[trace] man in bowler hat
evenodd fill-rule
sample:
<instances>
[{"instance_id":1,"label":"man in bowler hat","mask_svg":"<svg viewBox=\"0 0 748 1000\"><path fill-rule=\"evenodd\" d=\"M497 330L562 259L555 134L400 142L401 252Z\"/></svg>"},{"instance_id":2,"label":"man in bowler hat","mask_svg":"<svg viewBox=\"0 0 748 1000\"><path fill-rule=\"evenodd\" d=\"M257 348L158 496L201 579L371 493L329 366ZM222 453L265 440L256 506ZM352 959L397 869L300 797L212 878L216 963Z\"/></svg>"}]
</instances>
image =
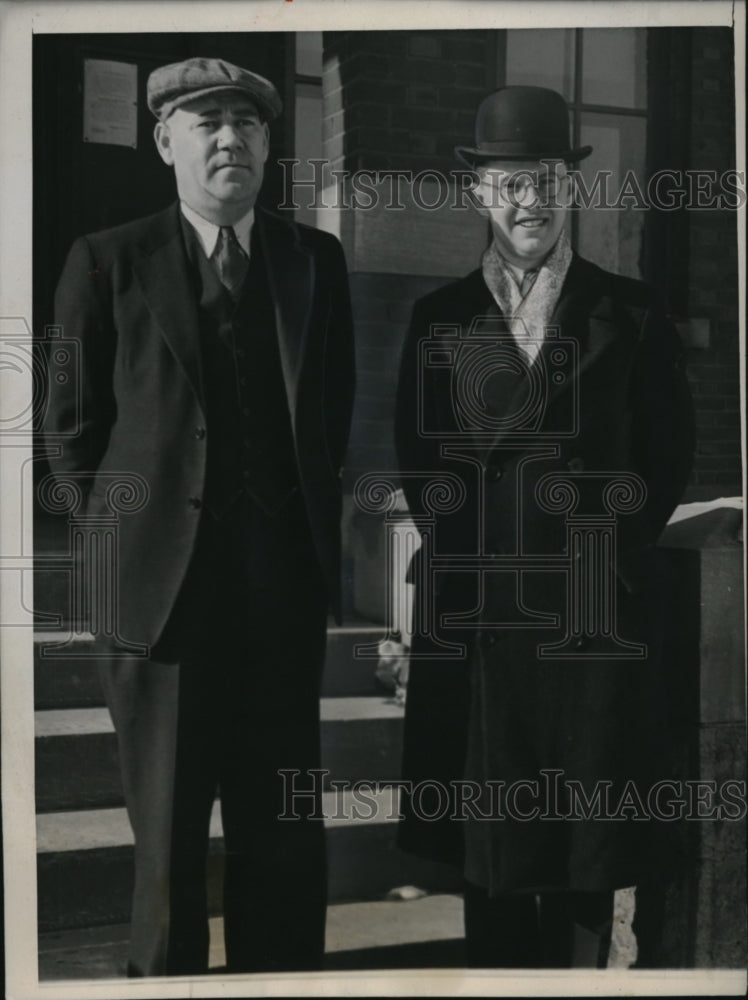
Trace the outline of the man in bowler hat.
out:
<instances>
[{"instance_id":1,"label":"man in bowler hat","mask_svg":"<svg viewBox=\"0 0 748 1000\"><path fill-rule=\"evenodd\" d=\"M490 221L491 238L478 270L416 302L404 351L397 401L396 444L410 511L425 517L424 484L447 474L459 477L466 498L441 515L411 565L417 617L427 606L433 629L416 620L406 717L403 778L439 791L405 799L399 844L408 851L463 867L467 964L488 967L594 966L606 963L615 889L639 884L652 871L652 823L616 806L627 789L644 796L657 778L665 778L661 639L655 543L685 488L694 451L692 409L678 336L652 291L642 283L607 272L574 253L565 230L573 198L569 168L592 152L571 144L567 106L559 93L539 87L506 87L487 96L478 109L475 146L456 149L475 174L475 202ZM439 555L440 572L430 572L430 553ZM448 792L451 809L437 808Z\"/></svg>"},{"instance_id":2,"label":"man in bowler hat","mask_svg":"<svg viewBox=\"0 0 748 1000\"><path fill-rule=\"evenodd\" d=\"M118 738L126 803L135 841L135 872L129 966L131 976L190 975L208 972L206 869L212 806L219 794L225 851L224 912L227 971L318 969L322 962L326 905L325 846L318 802L296 807L297 821L278 820L285 809L281 770L319 768L319 700L328 608L340 611L340 473L349 429L354 383L351 311L343 251L336 238L255 206L268 153L269 124L282 110L274 84L252 72L215 58L195 58L154 70L147 87L158 153L175 174L178 202L156 215L76 240L56 290L56 322L80 342L82 381L78 386L54 385L46 429L54 436L70 431L76 408L69 392L81 394L81 429L52 464L55 475L86 482L85 513L92 518L104 511L116 476L138 475L148 494L136 510L121 515L117 570L119 647L100 663L103 686ZM147 658L122 651L134 643L147 647Z\"/></svg>"}]
</instances>

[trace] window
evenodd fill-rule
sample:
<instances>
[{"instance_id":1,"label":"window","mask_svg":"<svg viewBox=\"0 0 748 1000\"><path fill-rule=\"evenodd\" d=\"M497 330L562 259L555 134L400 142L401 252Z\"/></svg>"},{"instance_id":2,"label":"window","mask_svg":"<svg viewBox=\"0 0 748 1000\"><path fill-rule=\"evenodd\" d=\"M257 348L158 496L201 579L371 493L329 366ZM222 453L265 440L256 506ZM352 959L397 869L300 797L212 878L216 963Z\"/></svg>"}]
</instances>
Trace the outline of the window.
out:
<instances>
[{"instance_id":1,"label":"window","mask_svg":"<svg viewBox=\"0 0 748 1000\"><path fill-rule=\"evenodd\" d=\"M578 165L587 189L591 192L597 171L609 171L607 193L615 201L630 170L645 190L647 116L646 93L646 29L547 29L506 31L502 67L498 66L500 84L547 86L563 94L570 108L573 146L593 145L593 153ZM631 197L625 209L591 208L573 213L571 232L573 244L578 251L603 267L633 277L641 277L641 251L646 212L633 206Z\"/></svg>"}]
</instances>

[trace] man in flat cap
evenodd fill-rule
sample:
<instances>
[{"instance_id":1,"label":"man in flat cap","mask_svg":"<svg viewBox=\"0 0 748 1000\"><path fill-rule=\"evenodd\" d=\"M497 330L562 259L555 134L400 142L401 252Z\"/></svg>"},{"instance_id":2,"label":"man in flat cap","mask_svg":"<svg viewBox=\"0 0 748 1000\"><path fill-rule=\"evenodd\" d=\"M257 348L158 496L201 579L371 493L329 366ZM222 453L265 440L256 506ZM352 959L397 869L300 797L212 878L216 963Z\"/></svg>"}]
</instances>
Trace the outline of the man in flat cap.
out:
<instances>
[{"instance_id":1,"label":"man in flat cap","mask_svg":"<svg viewBox=\"0 0 748 1000\"><path fill-rule=\"evenodd\" d=\"M425 792L406 799L399 843L407 851L463 866L467 959L470 966L594 966L606 962L615 889L637 885L651 873L653 817L642 817L637 798L670 773L661 761L666 700L663 696L655 543L685 488L694 448L692 411L678 336L650 289L640 282L608 273L572 252L565 228L573 197L569 167L592 151L571 145L566 104L560 94L538 87L506 87L488 96L478 109L475 146L456 150L476 174L476 203L490 221L491 238L478 270L416 302L404 351L397 401L396 444L411 512L429 520L429 483L451 476L455 504L444 504L411 567L417 617L407 701L403 777Z\"/></svg>"},{"instance_id":2,"label":"man in flat cap","mask_svg":"<svg viewBox=\"0 0 748 1000\"><path fill-rule=\"evenodd\" d=\"M280 771L319 768L319 698L329 606L340 612L340 472L349 430L354 383L351 312L343 251L334 237L256 207L269 143L268 123L282 111L279 94L267 79L218 59L196 58L154 70L148 81L148 105L156 117L155 142L162 160L174 169L179 202L157 215L80 238L69 253L56 295L56 321L81 344L82 385L54 385L46 428L53 437L70 430L76 408L71 393L80 392L82 426L53 464L53 473L85 479L87 517L105 513L118 475L144 484L145 495L120 521L118 564L118 649L100 663L102 680L118 739L127 808L135 839L135 875L129 968L130 975L197 974L208 972L206 869L212 806L219 794L225 849L224 917L227 971L315 969L323 958L326 899L325 836L313 796L296 806L298 821L278 820L286 808ZM148 657L123 654L123 644L146 646Z\"/></svg>"}]
</instances>

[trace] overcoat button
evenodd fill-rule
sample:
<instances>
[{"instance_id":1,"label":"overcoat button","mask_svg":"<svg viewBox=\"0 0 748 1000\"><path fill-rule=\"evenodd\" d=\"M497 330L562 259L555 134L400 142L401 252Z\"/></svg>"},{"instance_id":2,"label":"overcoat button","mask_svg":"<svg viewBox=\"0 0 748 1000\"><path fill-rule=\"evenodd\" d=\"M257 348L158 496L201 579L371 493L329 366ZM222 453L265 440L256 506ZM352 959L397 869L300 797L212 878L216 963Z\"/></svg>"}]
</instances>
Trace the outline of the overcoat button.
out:
<instances>
[{"instance_id":1,"label":"overcoat button","mask_svg":"<svg viewBox=\"0 0 748 1000\"><path fill-rule=\"evenodd\" d=\"M567 464L567 467L570 471L577 472L583 471L585 467L585 463L583 458L577 456L570 459Z\"/></svg>"},{"instance_id":2,"label":"overcoat button","mask_svg":"<svg viewBox=\"0 0 748 1000\"><path fill-rule=\"evenodd\" d=\"M485 468L487 482L497 482L503 477L503 471L502 467L494 463L489 463Z\"/></svg>"},{"instance_id":3,"label":"overcoat button","mask_svg":"<svg viewBox=\"0 0 748 1000\"><path fill-rule=\"evenodd\" d=\"M204 439L206 435L206 429L203 427L196 427L193 433L195 439L200 440Z\"/></svg>"},{"instance_id":4,"label":"overcoat button","mask_svg":"<svg viewBox=\"0 0 748 1000\"><path fill-rule=\"evenodd\" d=\"M193 496L189 498L188 503L191 508L196 509L200 509L202 506L202 502L201 498Z\"/></svg>"},{"instance_id":5,"label":"overcoat button","mask_svg":"<svg viewBox=\"0 0 748 1000\"><path fill-rule=\"evenodd\" d=\"M588 639L582 636L576 639L574 643L574 648L580 650L580 651L586 649L588 646Z\"/></svg>"},{"instance_id":6,"label":"overcoat button","mask_svg":"<svg viewBox=\"0 0 748 1000\"><path fill-rule=\"evenodd\" d=\"M489 631L484 633L486 645L490 648L494 647L497 643L498 639L494 631Z\"/></svg>"}]
</instances>

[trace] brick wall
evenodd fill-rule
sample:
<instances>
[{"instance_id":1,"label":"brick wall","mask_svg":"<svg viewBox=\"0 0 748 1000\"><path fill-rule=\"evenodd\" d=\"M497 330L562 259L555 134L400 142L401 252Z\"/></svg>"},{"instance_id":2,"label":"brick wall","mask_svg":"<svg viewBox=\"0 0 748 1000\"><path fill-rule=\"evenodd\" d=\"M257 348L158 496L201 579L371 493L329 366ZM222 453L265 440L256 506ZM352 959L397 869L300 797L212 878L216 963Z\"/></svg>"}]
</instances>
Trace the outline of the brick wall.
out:
<instances>
[{"instance_id":1,"label":"brick wall","mask_svg":"<svg viewBox=\"0 0 748 1000\"><path fill-rule=\"evenodd\" d=\"M357 388L350 445L346 465L346 490L350 491L359 475L376 470L393 471L397 469L393 438L393 422L395 395L401 351L414 301L444 283L445 279L426 276L358 273L350 277L357 345Z\"/></svg>"},{"instance_id":2,"label":"brick wall","mask_svg":"<svg viewBox=\"0 0 748 1000\"><path fill-rule=\"evenodd\" d=\"M331 160L348 169L439 169L447 171L459 166L453 151L454 145L472 141L475 110L483 95L495 86L495 31L406 31L325 33L323 92L325 107L325 139Z\"/></svg>"},{"instance_id":3,"label":"brick wall","mask_svg":"<svg viewBox=\"0 0 748 1000\"><path fill-rule=\"evenodd\" d=\"M738 492L741 479L739 383L737 218L735 211L691 210L689 214L688 311L690 317L707 318L710 324L710 342L708 350L691 350L689 373L697 413L697 452L692 484L695 495L717 496L726 491ZM691 30L691 48L690 169L722 171L735 166L733 56L732 38L728 28L701 28Z\"/></svg>"},{"instance_id":4,"label":"brick wall","mask_svg":"<svg viewBox=\"0 0 748 1000\"><path fill-rule=\"evenodd\" d=\"M324 33L323 109L325 155L337 170L439 170L447 173L460 167L453 146L472 142L476 107L487 91L495 86L495 31L374 31ZM362 472L396 469L393 441L394 399L400 356L413 302L423 294L474 267L476 262L465 253L451 274L372 273L369 261L373 241L394 239L387 228L373 232L383 221L373 212L361 212L356 219L357 233L347 250L356 327L358 383L346 476L348 490ZM417 226L433 219L412 218L401 234L404 241L418 239ZM416 256L434 254L434 243L424 234L423 247Z\"/></svg>"}]
</instances>

